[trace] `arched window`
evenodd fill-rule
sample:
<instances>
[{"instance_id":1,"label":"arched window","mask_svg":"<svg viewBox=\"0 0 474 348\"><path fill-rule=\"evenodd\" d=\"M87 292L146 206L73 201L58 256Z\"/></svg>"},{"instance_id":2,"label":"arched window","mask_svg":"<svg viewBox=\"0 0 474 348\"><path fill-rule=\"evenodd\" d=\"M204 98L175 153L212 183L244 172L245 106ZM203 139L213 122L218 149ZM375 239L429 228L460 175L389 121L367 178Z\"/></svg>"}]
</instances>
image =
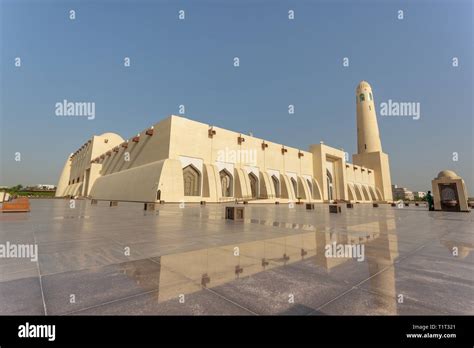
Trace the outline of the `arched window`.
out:
<instances>
[{"instance_id":1,"label":"arched window","mask_svg":"<svg viewBox=\"0 0 474 348\"><path fill-rule=\"evenodd\" d=\"M222 197L232 197L233 195L233 184L232 175L225 169L224 169L219 172L220 176L222 192Z\"/></svg>"},{"instance_id":2,"label":"arched window","mask_svg":"<svg viewBox=\"0 0 474 348\"><path fill-rule=\"evenodd\" d=\"M280 197L280 187L278 178L274 175L272 175L272 181L274 186L275 192L275 197Z\"/></svg>"},{"instance_id":3,"label":"arched window","mask_svg":"<svg viewBox=\"0 0 474 348\"><path fill-rule=\"evenodd\" d=\"M258 196L258 179L255 174L251 172L251 173L248 174L249 176L251 190L251 194L252 198L257 198Z\"/></svg>"},{"instance_id":4,"label":"arched window","mask_svg":"<svg viewBox=\"0 0 474 348\"><path fill-rule=\"evenodd\" d=\"M157 190L156 200L159 201L161 200L161 190Z\"/></svg>"},{"instance_id":5,"label":"arched window","mask_svg":"<svg viewBox=\"0 0 474 348\"><path fill-rule=\"evenodd\" d=\"M365 101L365 96L362 92L359 96L361 102L364 101Z\"/></svg>"},{"instance_id":6,"label":"arched window","mask_svg":"<svg viewBox=\"0 0 474 348\"><path fill-rule=\"evenodd\" d=\"M373 94L369 93L370 100L372 101L373 99L372 95Z\"/></svg>"},{"instance_id":7,"label":"arched window","mask_svg":"<svg viewBox=\"0 0 474 348\"><path fill-rule=\"evenodd\" d=\"M199 170L192 165L189 165L184 168L183 169L184 191L184 196L200 196L201 176Z\"/></svg>"},{"instance_id":8,"label":"arched window","mask_svg":"<svg viewBox=\"0 0 474 348\"><path fill-rule=\"evenodd\" d=\"M290 179L292 184L295 195L295 197L298 197L298 193L297 184L296 180L293 177Z\"/></svg>"}]
</instances>

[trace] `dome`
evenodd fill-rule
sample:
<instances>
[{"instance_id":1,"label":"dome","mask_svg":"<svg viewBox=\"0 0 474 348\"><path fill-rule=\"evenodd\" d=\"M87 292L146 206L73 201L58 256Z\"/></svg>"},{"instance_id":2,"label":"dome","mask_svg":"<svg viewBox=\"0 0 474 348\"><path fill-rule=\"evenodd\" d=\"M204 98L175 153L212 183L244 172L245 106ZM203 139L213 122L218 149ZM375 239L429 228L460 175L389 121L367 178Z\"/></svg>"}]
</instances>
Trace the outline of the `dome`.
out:
<instances>
[{"instance_id":1,"label":"dome","mask_svg":"<svg viewBox=\"0 0 474 348\"><path fill-rule=\"evenodd\" d=\"M446 178L455 179L460 177L453 171L449 170L444 170L440 172L439 171L437 178L437 179Z\"/></svg>"},{"instance_id":2,"label":"dome","mask_svg":"<svg viewBox=\"0 0 474 348\"><path fill-rule=\"evenodd\" d=\"M371 90L371 86L370 85L367 81L363 80L364 81L361 81L357 87L357 89L358 91L363 90L367 90L367 89Z\"/></svg>"}]
</instances>

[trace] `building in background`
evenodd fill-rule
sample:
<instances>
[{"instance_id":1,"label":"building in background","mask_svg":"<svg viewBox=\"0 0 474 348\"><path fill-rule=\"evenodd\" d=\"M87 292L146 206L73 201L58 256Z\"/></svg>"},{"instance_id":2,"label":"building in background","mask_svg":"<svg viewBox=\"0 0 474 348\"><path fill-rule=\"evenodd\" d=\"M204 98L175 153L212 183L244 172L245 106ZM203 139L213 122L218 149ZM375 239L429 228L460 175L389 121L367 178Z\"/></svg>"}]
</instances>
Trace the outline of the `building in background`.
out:
<instances>
[{"instance_id":1,"label":"building in background","mask_svg":"<svg viewBox=\"0 0 474 348\"><path fill-rule=\"evenodd\" d=\"M392 191L393 199L396 200L414 200L415 196L413 192L404 187L399 187L396 185L392 185Z\"/></svg>"},{"instance_id":2,"label":"building in background","mask_svg":"<svg viewBox=\"0 0 474 348\"><path fill-rule=\"evenodd\" d=\"M421 200L425 198L426 194L426 192L420 191L417 191L413 192L415 200L416 199L417 199Z\"/></svg>"},{"instance_id":3,"label":"building in background","mask_svg":"<svg viewBox=\"0 0 474 348\"><path fill-rule=\"evenodd\" d=\"M55 185L47 184L38 184L34 186L33 187L33 188L41 190L53 190L57 187Z\"/></svg>"},{"instance_id":4,"label":"building in background","mask_svg":"<svg viewBox=\"0 0 474 348\"><path fill-rule=\"evenodd\" d=\"M91 138L68 158L61 173L55 196L84 196L100 200L151 202L165 201L170 202L221 202L237 200L255 201L264 203L300 201L324 202L342 200L359 202L392 201L391 181L388 157L382 150L371 87L367 82L361 81L356 90L358 153L353 155L353 164L346 162L346 155L343 151L323 144L312 145L306 151L173 115L127 140L114 133L106 133Z\"/></svg>"}]
</instances>

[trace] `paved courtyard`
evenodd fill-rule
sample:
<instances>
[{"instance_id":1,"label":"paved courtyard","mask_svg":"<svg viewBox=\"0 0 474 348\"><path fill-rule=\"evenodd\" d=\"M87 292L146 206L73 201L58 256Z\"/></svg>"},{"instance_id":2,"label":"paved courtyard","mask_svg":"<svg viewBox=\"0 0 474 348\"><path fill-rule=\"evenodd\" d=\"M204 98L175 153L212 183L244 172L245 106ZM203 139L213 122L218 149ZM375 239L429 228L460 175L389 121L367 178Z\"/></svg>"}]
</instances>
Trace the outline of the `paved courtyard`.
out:
<instances>
[{"instance_id":1,"label":"paved courtyard","mask_svg":"<svg viewBox=\"0 0 474 348\"><path fill-rule=\"evenodd\" d=\"M183 209L176 204L159 205L156 211L144 211L141 203L121 203L116 207L109 207L107 201L92 206L90 201L78 200L74 209L70 208L68 200L31 200L32 213L0 214L0 244L38 244L38 261L25 258L0 258L0 315L155 315L266 315L374 315L474 314L474 242L471 213L428 212L425 207L410 206L400 209L386 204L374 209L372 205L356 204L352 210L342 206L342 214L329 214L327 205L316 203L315 210L307 211L304 206L250 204L245 207L245 221L224 220L224 205L186 205ZM326 245L363 245L361 257L325 255Z\"/></svg>"}]
</instances>

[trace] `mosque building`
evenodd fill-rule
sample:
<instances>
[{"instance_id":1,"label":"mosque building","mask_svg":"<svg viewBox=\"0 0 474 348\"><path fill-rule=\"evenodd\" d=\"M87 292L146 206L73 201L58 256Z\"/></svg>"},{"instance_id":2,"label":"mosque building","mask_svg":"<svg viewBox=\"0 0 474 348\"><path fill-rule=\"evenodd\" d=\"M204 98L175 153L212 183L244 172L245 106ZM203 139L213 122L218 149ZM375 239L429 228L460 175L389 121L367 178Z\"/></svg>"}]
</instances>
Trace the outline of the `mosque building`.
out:
<instances>
[{"instance_id":1,"label":"mosque building","mask_svg":"<svg viewBox=\"0 0 474 348\"><path fill-rule=\"evenodd\" d=\"M353 154L353 163L346 162L345 152L322 143L310 146L306 151L195 121L179 116L172 115L127 140L116 134L110 133L94 136L68 157L59 178L56 193L56 197L86 197L99 200L143 202L223 202L236 200L263 203L352 201L357 202L392 201L391 181L388 155L383 152L378 127L372 90L367 82L363 81L356 87L357 127L357 154Z\"/></svg>"}]
</instances>

